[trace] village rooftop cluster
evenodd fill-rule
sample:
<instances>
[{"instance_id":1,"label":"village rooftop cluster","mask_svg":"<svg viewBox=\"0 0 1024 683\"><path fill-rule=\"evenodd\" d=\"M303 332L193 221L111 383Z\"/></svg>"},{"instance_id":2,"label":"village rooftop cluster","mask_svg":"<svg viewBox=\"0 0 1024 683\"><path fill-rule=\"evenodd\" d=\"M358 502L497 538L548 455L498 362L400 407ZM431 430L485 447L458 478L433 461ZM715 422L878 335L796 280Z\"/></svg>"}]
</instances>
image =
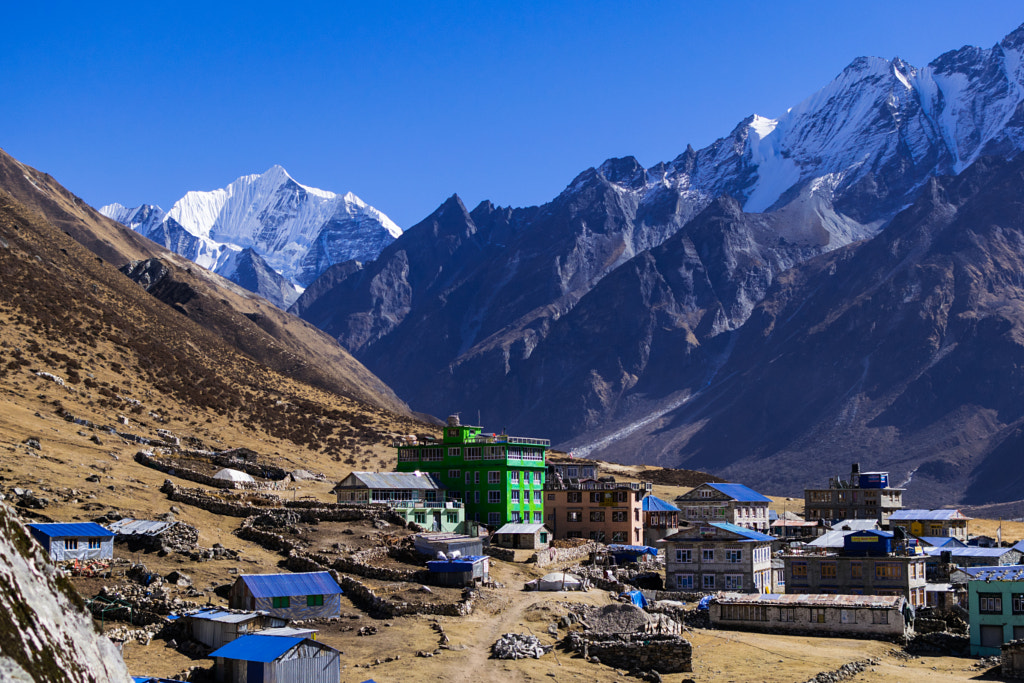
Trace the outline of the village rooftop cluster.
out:
<instances>
[{"instance_id":1,"label":"village rooftop cluster","mask_svg":"<svg viewBox=\"0 0 1024 683\"><path fill-rule=\"evenodd\" d=\"M690 671L692 654L684 636L687 626L838 637L887 639L905 643L917 633L960 630L973 656L1003 655L1008 671L1024 633L1024 540L1014 545L969 533L970 519L954 508L905 509L902 488L892 486L887 472L864 472L854 463L848 475L805 490L802 510L773 511L770 498L741 483L705 481L669 502L653 496L651 482L621 482L602 473L600 462L551 454L548 440L486 433L451 416L438 439L409 436L398 438L396 472L352 472L335 485L336 504L282 506L247 519L245 527L254 539L289 547L269 530L301 519L388 519L413 531L411 547L367 550L363 577L375 558L403 552L418 555L419 570L381 570L382 576L404 578L429 586L464 589L464 599L447 613L468 614L481 589L568 591L601 588L639 610L661 603L682 608L645 617L634 626L643 639L576 631L565 639L578 653L606 664L641 657L653 672ZM234 576L225 608L211 605L169 610L161 620L215 661L216 680L339 682L344 654L318 640L318 624L341 616L343 594L352 591L375 609L391 609L348 572L358 570L358 561L292 553L288 564L315 570ZM176 538L194 553L196 535L173 520L120 520L109 523L32 523L27 527L52 557L74 574L108 572L116 546L164 548ZM259 482L243 470L267 473L253 452L234 452L214 478L225 488L254 492L281 487ZM490 576L495 561L564 566L522 586L498 586ZM511 633L495 651L543 656L549 649ZM100 595L88 603L98 619L129 606L130 602ZM200 494L180 490L168 480L164 492L185 504ZM232 553L222 547L199 552L198 560ZM152 467L163 466L151 450L136 458ZM143 586L177 578L142 575Z\"/></svg>"}]
</instances>

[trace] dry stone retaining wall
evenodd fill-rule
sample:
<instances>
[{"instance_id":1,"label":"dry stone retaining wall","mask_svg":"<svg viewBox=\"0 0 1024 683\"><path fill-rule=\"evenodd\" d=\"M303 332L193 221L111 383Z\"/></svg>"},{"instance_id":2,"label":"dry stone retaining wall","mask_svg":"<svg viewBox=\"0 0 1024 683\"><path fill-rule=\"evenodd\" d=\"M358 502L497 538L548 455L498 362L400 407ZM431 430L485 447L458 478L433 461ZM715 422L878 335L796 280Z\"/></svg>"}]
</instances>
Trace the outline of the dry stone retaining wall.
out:
<instances>
[{"instance_id":1,"label":"dry stone retaining wall","mask_svg":"<svg viewBox=\"0 0 1024 683\"><path fill-rule=\"evenodd\" d=\"M539 551L535 556L535 560L538 567L543 567L562 562L579 560L582 558L589 557L590 553L596 551L598 544L594 542L570 548L559 548L551 547L547 549Z\"/></svg>"},{"instance_id":2,"label":"dry stone retaining wall","mask_svg":"<svg viewBox=\"0 0 1024 683\"><path fill-rule=\"evenodd\" d=\"M638 670L645 671L653 670L663 674L687 672L692 671L692 647L688 641L677 635L637 634L626 634L618 635L602 634L586 635L579 632L572 632L568 637L570 648L588 658L597 658L603 664L632 671Z\"/></svg>"},{"instance_id":3,"label":"dry stone retaining wall","mask_svg":"<svg viewBox=\"0 0 1024 683\"><path fill-rule=\"evenodd\" d=\"M143 465L180 478L214 487L225 489L254 489L262 487L259 482L240 482L217 479L212 476L204 474L192 469L176 464L167 462L155 456L154 452L138 451L135 456L135 460Z\"/></svg>"}]
</instances>

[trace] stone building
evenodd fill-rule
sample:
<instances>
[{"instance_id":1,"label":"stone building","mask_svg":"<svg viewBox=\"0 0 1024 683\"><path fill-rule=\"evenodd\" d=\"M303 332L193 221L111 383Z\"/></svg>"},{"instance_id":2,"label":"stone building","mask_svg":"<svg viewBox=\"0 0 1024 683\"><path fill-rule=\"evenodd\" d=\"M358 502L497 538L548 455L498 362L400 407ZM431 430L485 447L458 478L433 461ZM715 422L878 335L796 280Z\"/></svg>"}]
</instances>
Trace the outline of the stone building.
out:
<instances>
[{"instance_id":1,"label":"stone building","mask_svg":"<svg viewBox=\"0 0 1024 683\"><path fill-rule=\"evenodd\" d=\"M680 511L680 520L692 523L705 522L723 522L765 533L769 531L769 511L770 499L743 485L732 483L709 483L701 484L685 494L677 497L674 502Z\"/></svg>"},{"instance_id":2,"label":"stone building","mask_svg":"<svg viewBox=\"0 0 1024 683\"><path fill-rule=\"evenodd\" d=\"M968 523L969 519L958 510L954 509L925 510L917 509L904 509L893 512L889 518L890 528L901 527L909 534L918 537L951 537L965 544L968 540Z\"/></svg>"},{"instance_id":3,"label":"stone building","mask_svg":"<svg viewBox=\"0 0 1024 683\"><path fill-rule=\"evenodd\" d=\"M642 503L644 520L643 527L643 544L652 545L657 541L677 532L679 528L679 520L680 510L674 505L652 495L648 495L643 498Z\"/></svg>"},{"instance_id":4,"label":"stone building","mask_svg":"<svg viewBox=\"0 0 1024 683\"><path fill-rule=\"evenodd\" d=\"M465 532L465 509L461 500L450 500L438 476L420 473L390 472L352 472L340 481L333 490L336 494L338 503L351 504L365 504L376 503L389 505L408 522L413 522L431 531L438 532Z\"/></svg>"},{"instance_id":5,"label":"stone building","mask_svg":"<svg viewBox=\"0 0 1024 683\"><path fill-rule=\"evenodd\" d=\"M712 591L725 590L761 593L771 591L771 550L772 536L724 522L711 523L689 526L659 541L665 546L666 568L665 588L682 591Z\"/></svg>"},{"instance_id":6,"label":"stone building","mask_svg":"<svg viewBox=\"0 0 1024 683\"><path fill-rule=\"evenodd\" d=\"M771 594L761 595L725 594L713 598L709 605L710 622L715 628L834 637L856 636L887 639L898 639L907 635L910 627L904 610L905 600L900 596L815 594Z\"/></svg>"},{"instance_id":7,"label":"stone building","mask_svg":"<svg viewBox=\"0 0 1024 683\"><path fill-rule=\"evenodd\" d=\"M828 488L805 489L805 519L809 521L848 519L875 519L883 526L887 525L891 514L903 508L902 497L904 489L889 487L888 472L860 472L859 464L853 463L849 481L834 476L830 481Z\"/></svg>"}]
</instances>

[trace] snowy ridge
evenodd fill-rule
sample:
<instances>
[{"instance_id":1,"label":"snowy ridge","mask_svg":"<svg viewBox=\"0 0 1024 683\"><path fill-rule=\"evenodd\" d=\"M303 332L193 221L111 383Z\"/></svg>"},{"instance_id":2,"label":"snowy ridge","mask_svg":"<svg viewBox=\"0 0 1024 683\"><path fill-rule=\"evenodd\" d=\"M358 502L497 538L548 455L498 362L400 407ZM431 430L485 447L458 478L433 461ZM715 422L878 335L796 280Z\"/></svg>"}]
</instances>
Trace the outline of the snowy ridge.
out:
<instances>
[{"instance_id":1,"label":"snowy ridge","mask_svg":"<svg viewBox=\"0 0 1024 683\"><path fill-rule=\"evenodd\" d=\"M224 188L208 191L190 191L165 214L159 207L147 205L135 209L113 204L102 207L100 212L207 268L220 273L242 249L252 249L272 268L294 284L306 286L330 265L352 259L364 261L374 260L381 250L401 234L402 230L382 212L368 205L350 192L343 195L298 184L282 167L275 165L262 174L242 176Z\"/></svg>"}]
</instances>

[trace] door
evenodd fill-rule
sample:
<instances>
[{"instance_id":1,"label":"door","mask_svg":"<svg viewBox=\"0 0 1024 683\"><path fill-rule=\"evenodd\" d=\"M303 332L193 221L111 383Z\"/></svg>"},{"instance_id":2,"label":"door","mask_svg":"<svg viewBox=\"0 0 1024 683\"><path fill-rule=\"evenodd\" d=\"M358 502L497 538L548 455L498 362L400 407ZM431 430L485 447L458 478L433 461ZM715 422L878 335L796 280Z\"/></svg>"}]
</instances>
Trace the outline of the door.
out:
<instances>
[{"instance_id":1,"label":"door","mask_svg":"<svg viewBox=\"0 0 1024 683\"><path fill-rule=\"evenodd\" d=\"M1000 625L980 625L980 633L981 647L992 648L1001 648L1003 641L1003 627Z\"/></svg>"},{"instance_id":2,"label":"door","mask_svg":"<svg viewBox=\"0 0 1024 683\"><path fill-rule=\"evenodd\" d=\"M433 531L437 532L441 531L441 511L433 511Z\"/></svg>"},{"instance_id":3,"label":"door","mask_svg":"<svg viewBox=\"0 0 1024 683\"><path fill-rule=\"evenodd\" d=\"M1013 626L1013 639L1016 640L1024 638L1024 626Z\"/></svg>"}]
</instances>

